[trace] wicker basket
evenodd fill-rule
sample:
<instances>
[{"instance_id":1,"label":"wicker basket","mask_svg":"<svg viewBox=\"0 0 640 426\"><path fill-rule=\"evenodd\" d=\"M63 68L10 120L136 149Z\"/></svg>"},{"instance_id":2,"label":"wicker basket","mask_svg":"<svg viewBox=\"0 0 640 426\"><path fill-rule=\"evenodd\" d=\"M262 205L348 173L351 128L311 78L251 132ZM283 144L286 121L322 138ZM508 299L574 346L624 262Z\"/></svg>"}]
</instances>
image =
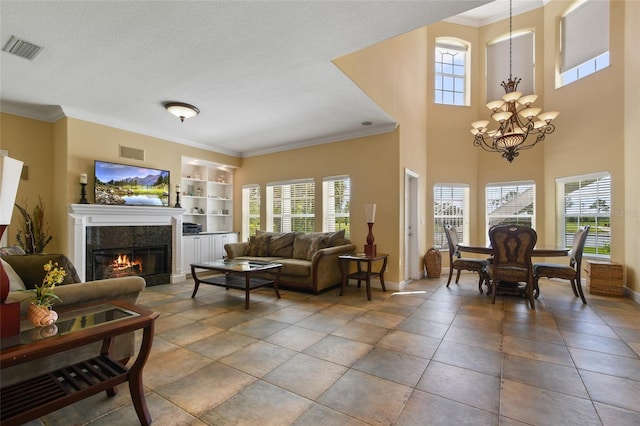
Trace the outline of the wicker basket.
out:
<instances>
[{"instance_id":1,"label":"wicker basket","mask_svg":"<svg viewBox=\"0 0 640 426\"><path fill-rule=\"evenodd\" d=\"M427 252L424 257L424 262L428 278L439 278L441 274L442 258L441 253L436 249L432 247Z\"/></svg>"},{"instance_id":2,"label":"wicker basket","mask_svg":"<svg viewBox=\"0 0 640 426\"><path fill-rule=\"evenodd\" d=\"M587 288L590 294L606 296L624 296L623 277L623 268L621 264L605 261L601 261L587 260L585 270L586 274Z\"/></svg>"}]
</instances>

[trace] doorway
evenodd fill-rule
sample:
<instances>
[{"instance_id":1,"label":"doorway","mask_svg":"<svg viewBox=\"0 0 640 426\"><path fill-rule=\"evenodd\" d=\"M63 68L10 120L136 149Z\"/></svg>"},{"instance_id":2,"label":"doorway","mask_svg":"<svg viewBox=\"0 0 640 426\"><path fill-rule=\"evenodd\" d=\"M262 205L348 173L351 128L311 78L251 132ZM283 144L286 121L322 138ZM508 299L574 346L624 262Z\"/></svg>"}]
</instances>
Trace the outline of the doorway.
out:
<instances>
[{"instance_id":1,"label":"doorway","mask_svg":"<svg viewBox=\"0 0 640 426\"><path fill-rule=\"evenodd\" d=\"M404 208L405 214L404 221L405 225L404 246L404 282L411 280L417 280L422 278L422 274L419 251L419 234L418 220L419 200L418 181L419 175L410 169L405 169L405 204Z\"/></svg>"}]
</instances>

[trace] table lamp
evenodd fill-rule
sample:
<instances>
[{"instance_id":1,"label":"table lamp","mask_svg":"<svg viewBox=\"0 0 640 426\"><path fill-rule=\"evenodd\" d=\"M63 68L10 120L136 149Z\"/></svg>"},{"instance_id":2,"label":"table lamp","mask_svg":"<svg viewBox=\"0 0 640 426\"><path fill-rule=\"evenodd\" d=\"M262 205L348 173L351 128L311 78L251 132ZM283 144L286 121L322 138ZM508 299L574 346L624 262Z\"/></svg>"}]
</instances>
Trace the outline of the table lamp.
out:
<instances>
[{"instance_id":1,"label":"table lamp","mask_svg":"<svg viewBox=\"0 0 640 426\"><path fill-rule=\"evenodd\" d=\"M0 153L0 240L9 223L10 224L16 196L22 170L23 162L9 157ZM20 304L17 302L9 303L5 303L10 289L10 285L8 277L1 262L0 263L0 337L4 338L19 334L20 318Z\"/></svg>"},{"instance_id":2,"label":"table lamp","mask_svg":"<svg viewBox=\"0 0 640 426\"><path fill-rule=\"evenodd\" d=\"M373 225L375 221L376 207L376 203L370 204L365 204L365 214L368 227L368 233L366 241L367 243L364 247L365 255L370 256L376 256L376 246L374 243L374 237L372 231Z\"/></svg>"}]
</instances>

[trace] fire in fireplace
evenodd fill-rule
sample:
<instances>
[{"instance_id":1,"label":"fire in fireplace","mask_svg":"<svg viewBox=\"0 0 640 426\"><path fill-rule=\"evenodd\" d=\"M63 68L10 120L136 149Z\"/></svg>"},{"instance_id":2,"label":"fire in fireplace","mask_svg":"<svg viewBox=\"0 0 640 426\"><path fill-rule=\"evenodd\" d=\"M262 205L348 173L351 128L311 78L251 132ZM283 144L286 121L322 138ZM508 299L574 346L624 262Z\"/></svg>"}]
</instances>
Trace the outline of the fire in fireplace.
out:
<instances>
[{"instance_id":1,"label":"fire in fireplace","mask_svg":"<svg viewBox=\"0 0 640 426\"><path fill-rule=\"evenodd\" d=\"M145 276L149 276L166 273L166 263L167 251L166 247L131 247L129 248L105 249L93 250L93 275L94 279L104 279L135 275Z\"/></svg>"}]
</instances>

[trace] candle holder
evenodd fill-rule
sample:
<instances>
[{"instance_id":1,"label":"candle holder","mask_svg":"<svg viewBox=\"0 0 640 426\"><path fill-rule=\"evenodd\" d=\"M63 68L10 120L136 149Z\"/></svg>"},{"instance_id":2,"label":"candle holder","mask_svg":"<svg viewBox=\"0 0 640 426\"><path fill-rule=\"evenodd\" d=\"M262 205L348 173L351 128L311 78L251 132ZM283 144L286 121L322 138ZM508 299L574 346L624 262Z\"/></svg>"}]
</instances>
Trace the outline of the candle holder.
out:
<instances>
[{"instance_id":1,"label":"candle holder","mask_svg":"<svg viewBox=\"0 0 640 426\"><path fill-rule=\"evenodd\" d=\"M181 208L180 199L180 190L176 191L176 202L174 206L176 208Z\"/></svg>"},{"instance_id":2,"label":"candle holder","mask_svg":"<svg viewBox=\"0 0 640 426\"><path fill-rule=\"evenodd\" d=\"M374 223L370 222L368 223L367 223L369 230L366 241L367 243L364 247L364 251L366 256L376 256L377 254L377 248L375 244L374 243L374 237L372 231L372 230Z\"/></svg>"},{"instance_id":3,"label":"candle holder","mask_svg":"<svg viewBox=\"0 0 640 426\"><path fill-rule=\"evenodd\" d=\"M86 189L87 183L80 183L81 187L81 198L79 202L81 204L89 204L88 200L86 198Z\"/></svg>"}]
</instances>

